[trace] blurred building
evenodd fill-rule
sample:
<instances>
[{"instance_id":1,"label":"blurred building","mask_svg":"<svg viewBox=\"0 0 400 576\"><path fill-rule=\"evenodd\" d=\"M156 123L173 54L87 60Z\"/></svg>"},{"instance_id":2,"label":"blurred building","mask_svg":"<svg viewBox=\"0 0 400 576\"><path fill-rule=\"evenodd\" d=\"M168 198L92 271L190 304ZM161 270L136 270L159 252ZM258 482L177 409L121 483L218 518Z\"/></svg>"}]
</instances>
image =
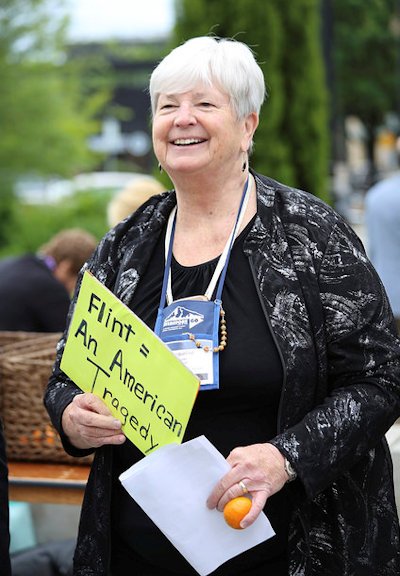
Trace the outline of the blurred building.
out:
<instances>
[{"instance_id":1,"label":"blurred building","mask_svg":"<svg viewBox=\"0 0 400 576\"><path fill-rule=\"evenodd\" d=\"M107 105L101 123L101 131L89 139L90 148L105 155L105 159L98 169L108 171L130 170L137 172L151 173L153 169L155 160L152 150L151 133L150 98L147 89L151 73L164 53L166 40L153 41L106 43L88 43L71 45L69 51L70 59L86 61L95 83L102 81L111 89L111 100ZM97 68L99 61L103 61L103 66ZM91 62L96 62L95 66L91 69Z\"/></svg>"}]
</instances>

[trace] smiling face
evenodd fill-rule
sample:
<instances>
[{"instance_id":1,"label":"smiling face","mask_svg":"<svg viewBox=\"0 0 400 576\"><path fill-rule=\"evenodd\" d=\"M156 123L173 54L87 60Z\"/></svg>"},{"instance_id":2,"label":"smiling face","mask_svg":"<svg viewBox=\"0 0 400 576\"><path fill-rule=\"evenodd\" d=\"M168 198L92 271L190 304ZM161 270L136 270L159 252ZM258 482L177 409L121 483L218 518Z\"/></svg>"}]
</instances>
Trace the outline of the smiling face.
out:
<instances>
[{"instance_id":1,"label":"smiling face","mask_svg":"<svg viewBox=\"0 0 400 576\"><path fill-rule=\"evenodd\" d=\"M163 94L159 96L153 120L153 143L155 154L160 163L172 178L179 173L190 173L224 171L230 172L243 163L243 154L248 148L257 123L257 115L253 114L242 120L238 120L231 106L229 96L214 86L202 86L181 94Z\"/></svg>"}]
</instances>

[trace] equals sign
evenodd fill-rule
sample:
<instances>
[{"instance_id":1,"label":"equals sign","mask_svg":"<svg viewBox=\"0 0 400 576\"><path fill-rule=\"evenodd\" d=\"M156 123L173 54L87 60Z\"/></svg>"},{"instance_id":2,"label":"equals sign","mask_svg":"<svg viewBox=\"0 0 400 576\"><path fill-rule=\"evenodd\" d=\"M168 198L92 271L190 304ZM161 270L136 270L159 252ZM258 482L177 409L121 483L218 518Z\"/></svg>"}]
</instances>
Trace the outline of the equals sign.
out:
<instances>
[{"instance_id":1,"label":"equals sign","mask_svg":"<svg viewBox=\"0 0 400 576\"><path fill-rule=\"evenodd\" d=\"M146 357L147 357L149 353L149 349L143 344L142 344L140 349L140 353L144 355Z\"/></svg>"}]
</instances>

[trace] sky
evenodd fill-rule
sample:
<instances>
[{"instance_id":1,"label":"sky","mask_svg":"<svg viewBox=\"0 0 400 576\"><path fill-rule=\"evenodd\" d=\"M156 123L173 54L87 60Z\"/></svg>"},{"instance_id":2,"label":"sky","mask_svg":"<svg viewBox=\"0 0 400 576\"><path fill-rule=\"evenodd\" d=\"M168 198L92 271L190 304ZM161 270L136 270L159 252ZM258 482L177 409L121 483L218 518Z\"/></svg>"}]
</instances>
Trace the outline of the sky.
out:
<instances>
[{"instance_id":1,"label":"sky","mask_svg":"<svg viewBox=\"0 0 400 576\"><path fill-rule=\"evenodd\" d=\"M65 4L71 20L68 38L74 41L93 41L115 39L146 39L166 36L171 31L174 21L174 0L66 0Z\"/></svg>"}]
</instances>

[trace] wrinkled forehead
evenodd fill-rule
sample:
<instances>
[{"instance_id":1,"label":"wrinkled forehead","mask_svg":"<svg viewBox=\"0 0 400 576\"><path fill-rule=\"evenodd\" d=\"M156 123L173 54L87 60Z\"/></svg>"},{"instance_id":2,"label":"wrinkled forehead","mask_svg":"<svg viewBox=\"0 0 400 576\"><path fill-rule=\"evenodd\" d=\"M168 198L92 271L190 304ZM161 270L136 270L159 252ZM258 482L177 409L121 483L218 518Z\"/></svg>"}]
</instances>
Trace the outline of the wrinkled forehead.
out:
<instances>
[{"instance_id":1,"label":"wrinkled forehead","mask_svg":"<svg viewBox=\"0 0 400 576\"><path fill-rule=\"evenodd\" d=\"M179 98L186 95L191 98L197 100L207 98L230 100L229 94L219 86L215 84L206 85L203 83L199 84L182 86L172 86L170 90L161 91L157 96L159 100L160 97L169 98Z\"/></svg>"},{"instance_id":2,"label":"wrinkled forehead","mask_svg":"<svg viewBox=\"0 0 400 576\"><path fill-rule=\"evenodd\" d=\"M208 98L216 95L216 93L228 99L230 105L231 103L231 96L219 83L219 82L210 76L205 78L193 76L189 77L182 76L179 78L170 78L158 86L158 90L153 93L153 110L156 110L160 96L167 98L172 98L188 94L195 99Z\"/></svg>"}]
</instances>

